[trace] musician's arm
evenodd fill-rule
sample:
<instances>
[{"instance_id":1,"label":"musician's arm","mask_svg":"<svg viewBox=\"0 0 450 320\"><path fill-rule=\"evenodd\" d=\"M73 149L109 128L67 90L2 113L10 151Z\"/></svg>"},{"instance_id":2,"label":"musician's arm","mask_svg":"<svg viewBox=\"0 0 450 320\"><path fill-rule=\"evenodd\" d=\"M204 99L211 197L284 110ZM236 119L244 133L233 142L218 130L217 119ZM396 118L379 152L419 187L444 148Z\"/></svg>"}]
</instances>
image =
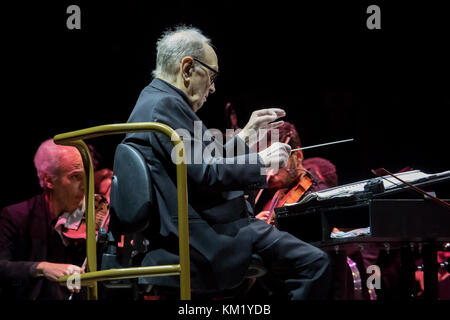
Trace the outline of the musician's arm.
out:
<instances>
[{"instance_id":1,"label":"musician's arm","mask_svg":"<svg viewBox=\"0 0 450 320\"><path fill-rule=\"evenodd\" d=\"M17 240L20 236L18 223L12 218L11 213L6 207L0 214L0 281L2 282L8 280L29 280L35 273L36 267L41 262L35 261L12 261L14 258L14 253L17 249Z\"/></svg>"},{"instance_id":2,"label":"musician's arm","mask_svg":"<svg viewBox=\"0 0 450 320\"><path fill-rule=\"evenodd\" d=\"M185 113L181 105L177 105L176 101L170 106L159 106L155 108L154 119L150 120L166 124L173 128L182 128L188 131L191 138L190 141L185 141L185 147L190 149L190 159L188 159L187 172L189 178L199 184L207 185L219 191L234 190L242 190L246 188L258 188L265 187L266 183L265 176L261 174L261 168L263 168L263 164L258 154L254 153L250 153L248 148L243 142L244 152L227 158L226 153L218 157L208 157L208 152L204 153L206 145L204 141L196 140L194 133L194 126L193 122ZM160 141L156 144L162 145L168 154L172 154L173 146L170 140L165 136L160 134L153 135ZM195 144L202 146L201 151L201 164L195 158ZM239 137L235 137L227 143L239 144Z\"/></svg>"},{"instance_id":3,"label":"musician's arm","mask_svg":"<svg viewBox=\"0 0 450 320\"><path fill-rule=\"evenodd\" d=\"M25 235L21 234L20 230L22 223L13 218L12 213L6 208L0 212L0 283L9 282L13 280L25 281L29 281L33 278L43 276L52 281L56 281L59 277L75 273L82 273L81 267L69 264L52 263L45 261L14 261L16 253L21 248L17 248L17 241L19 237L24 237Z\"/></svg>"}]
</instances>

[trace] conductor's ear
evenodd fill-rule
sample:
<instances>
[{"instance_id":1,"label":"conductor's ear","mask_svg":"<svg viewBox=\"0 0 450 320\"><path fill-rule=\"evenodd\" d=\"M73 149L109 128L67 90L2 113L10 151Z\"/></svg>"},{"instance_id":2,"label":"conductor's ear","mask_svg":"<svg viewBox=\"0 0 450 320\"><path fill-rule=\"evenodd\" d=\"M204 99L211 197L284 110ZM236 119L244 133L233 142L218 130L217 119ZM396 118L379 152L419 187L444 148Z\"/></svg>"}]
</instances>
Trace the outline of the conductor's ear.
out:
<instances>
[{"instance_id":1,"label":"conductor's ear","mask_svg":"<svg viewBox=\"0 0 450 320\"><path fill-rule=\"evenodd\" d=\"M186 57L182 59L181 64L181 71L183 79L183 80L187 81L185 80L189 81L192 76L194 69L194 60L190 57Z\"/></svg>"}]
</instances>

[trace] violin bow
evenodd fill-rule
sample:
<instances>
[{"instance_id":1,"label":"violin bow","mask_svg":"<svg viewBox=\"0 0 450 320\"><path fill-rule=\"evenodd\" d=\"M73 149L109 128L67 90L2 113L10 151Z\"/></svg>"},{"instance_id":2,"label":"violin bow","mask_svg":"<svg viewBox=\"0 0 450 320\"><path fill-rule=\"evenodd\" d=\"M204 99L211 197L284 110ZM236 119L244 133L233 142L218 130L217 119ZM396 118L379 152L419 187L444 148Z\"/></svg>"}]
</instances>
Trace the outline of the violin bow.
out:
<instances>
[{"instance_id":1,"label":"violin bow","mask_svg":"<svg viewBox=\"0 0 450 320\"><path fill-rule=\"evenodd\" d=\"M274 210L277 206L279 202L280 198L279 193L280 195L280 190L278 190L275 194L272 200L271 207L270 205L269 211L269 215L268 222L270 223L271 220L273 216L275 211Z\"/></svg>"},{"instance_id":2,"label":"violin bow","mask_svg":"<svg viewBox=\"0 0 450 320\"><path fill-rule=\"evenodd\" d=\"M378 168L380 169L371 170L374 174L385 179L387 179L382 176L387 175L389 175L398 180L407 186L410 187L410 190L413 190L421 195L427 197L432 200L436 203L445 207L450 210L450 204L432 195L418 187L414 186L414 185L403 180L387 170L383 168Z\"/></svg>"},{"instance_id":3,"label":"violin bow","mask_svg":"<svg viewBox=\"0 0 450 320\"><path fill-rule=\"evenodd\" d=\"M101 224L98 231L102 228L106 226L109 222L110 219L109 208L108 211L105 216L101 222ZM87 263L87 255L81 267L82 270L85 270ZM73 293L71 293L67 299L70 300L72 300L73 296ZM98 240L98 232L96 235L96 243Z\"/></svg>"}]
</instances>

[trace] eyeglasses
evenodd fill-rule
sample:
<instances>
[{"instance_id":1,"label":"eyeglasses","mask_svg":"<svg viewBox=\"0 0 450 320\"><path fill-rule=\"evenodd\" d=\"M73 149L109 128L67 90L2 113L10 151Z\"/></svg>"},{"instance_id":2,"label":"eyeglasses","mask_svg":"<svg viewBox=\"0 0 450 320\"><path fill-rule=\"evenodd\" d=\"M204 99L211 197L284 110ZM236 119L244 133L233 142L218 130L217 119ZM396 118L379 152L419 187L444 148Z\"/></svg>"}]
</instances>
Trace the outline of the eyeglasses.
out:
<instances>
[{"instance_id":1,"label":"eyeglasses","mask_svg":"<svg viewBox=\"0 0 450 320\"><path fill-rule=\"evenodd\" d=\"M201 65L213 72L213 74L209 76L211 84L213 84L216 80L218 76L219 72L206 64L203 62L195 58L192 59L197 62Z\"/></svg>"}]
</instances>

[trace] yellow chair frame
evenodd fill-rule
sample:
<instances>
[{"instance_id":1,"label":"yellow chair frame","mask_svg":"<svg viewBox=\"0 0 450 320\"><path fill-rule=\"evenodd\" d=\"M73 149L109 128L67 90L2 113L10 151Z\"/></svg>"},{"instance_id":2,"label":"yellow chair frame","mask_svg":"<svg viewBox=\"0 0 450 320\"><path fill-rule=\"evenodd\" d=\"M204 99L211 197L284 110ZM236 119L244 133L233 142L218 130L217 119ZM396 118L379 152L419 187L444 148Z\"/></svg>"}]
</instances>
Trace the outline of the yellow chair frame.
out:
<instances>
[{"instance_id":1,"label":"yellow chair frame","mask_svg":"<svg viewBox=\"0 0 450 320\"><path fill-rule=\"evenodd\" d=\"M141 277L180 275L180 300L191 300L190 275L189 236L187 182L187 176L184 145L179 136L173 129L166 125L154 122L142 122L140 123L112 124L98 126L70 132L56 135L53 139L56 144L74 146L79 150L83 161L86 178L85 182L86 218L86 238L87 268L86 272L80 275L80 285L88 287L88 300L98 300L98 291L97 282L100 281ZM113 269L97 271L97 265L94 199L94 176L92 160L88 147L83 140L106 135L119 134L134 132L156 132L162 133L170 137L173 144L179 151L176 156L177 191L178 203L179 251L179 264ZM63 276L57 280L62 285L67 283L71 276Z\"/></svg>"}]
</instances>

